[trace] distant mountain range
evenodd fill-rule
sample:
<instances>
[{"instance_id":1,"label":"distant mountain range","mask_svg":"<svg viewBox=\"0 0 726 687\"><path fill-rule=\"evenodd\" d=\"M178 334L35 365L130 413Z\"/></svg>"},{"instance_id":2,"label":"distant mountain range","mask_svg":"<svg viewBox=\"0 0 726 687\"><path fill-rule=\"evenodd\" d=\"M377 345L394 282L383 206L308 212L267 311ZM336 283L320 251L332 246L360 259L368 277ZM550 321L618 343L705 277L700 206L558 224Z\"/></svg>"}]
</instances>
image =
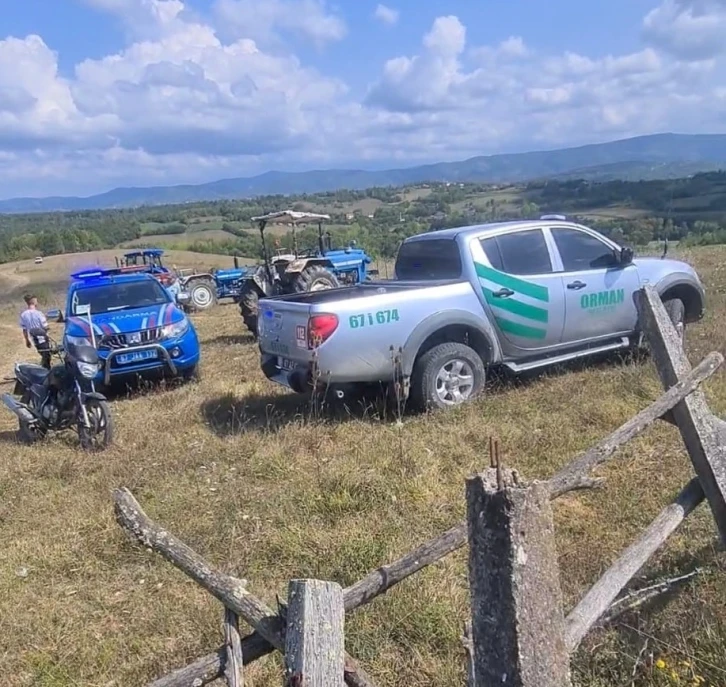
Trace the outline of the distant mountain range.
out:
<instances>
[{"instance_id":1,"label":"distant mountain range","mask_svg":"<svg viewBox=\"0 0 726 687\"><path fill-rule=\"evenodd\" d=\"M240 198L277 194L287 195L347 189L356 190L379 186L399 186L429 182L473 182L512 183L543 179L587 179L592 181L661 179L683 177L699 172L726 169L726 134L685 135L681 134L655 134L610 142L556 150L474 157L463 161L431 164L407 168L372 171L345 169L317 170L296 173L272 171L254 177L226 179L198 185L117 188L101 194L85 197L16 198L0 201L0 213L21 213L121 208Z\"/></svg>"}]
</instances>

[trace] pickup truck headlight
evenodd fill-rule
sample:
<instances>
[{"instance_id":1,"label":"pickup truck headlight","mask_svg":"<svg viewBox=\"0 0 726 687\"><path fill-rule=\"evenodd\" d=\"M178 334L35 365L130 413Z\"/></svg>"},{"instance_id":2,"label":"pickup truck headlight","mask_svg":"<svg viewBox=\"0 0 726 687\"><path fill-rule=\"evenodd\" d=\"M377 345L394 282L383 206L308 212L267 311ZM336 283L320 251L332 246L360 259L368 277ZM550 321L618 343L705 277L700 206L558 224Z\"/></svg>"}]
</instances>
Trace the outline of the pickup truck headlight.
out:
<instances>
[{"instance_id":1,"label":"pickup truck headlight","mask_svg":"<svg viewBox=\"0 0 726 687\"><path fill-rule=\"evenodd\" d=\"M177 338L181 336L188 330L189 324L188 319L184 318L184 319L176 323L164 326L162 329L162 337L165 339Z\"/></svg>"},{"instance_id":2,"label":"pickup truck headlight","mask_svg":"<svg viewBox=\"0 0 726 687\"><path fill-rule=\"evenodd\" d=\"M91 340L87 337L67 335L66 338L67 343L77 346L91 346L92 344Z\"/></svg>"}]
</instances>

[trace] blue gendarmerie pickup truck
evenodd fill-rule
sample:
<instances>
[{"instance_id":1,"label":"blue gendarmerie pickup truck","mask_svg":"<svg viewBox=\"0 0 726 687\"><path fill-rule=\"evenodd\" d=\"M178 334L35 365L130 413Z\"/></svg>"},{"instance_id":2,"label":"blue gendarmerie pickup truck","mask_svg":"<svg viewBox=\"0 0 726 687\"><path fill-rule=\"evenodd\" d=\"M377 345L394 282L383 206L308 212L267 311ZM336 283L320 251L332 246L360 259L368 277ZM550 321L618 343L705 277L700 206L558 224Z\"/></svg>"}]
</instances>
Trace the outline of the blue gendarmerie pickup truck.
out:
<instances>
[{"instance_id":1,"label":"blue gendarmerie pickup truck","mask_svg":"<svg viewBox=\"0 0 726 687\"><path fill-rule=\"evenodd\" d=\"M72 273L63 319L64 325L63 344L91 345L97 348L102 364L96 382L107 386L112 381L121 377L162 373L167 376L189 379L196 377L200 356L200 345L196 331L191 321L177 304L189 296L182 295L175 298L150 273L124 273L117 268L98 268Z\"/></svg>"},{"instance_id":2,"label":"blue gendarmerie pickup truck","mask_svg":"<svg viewBox=\"0 0 726 687\"><path fill-rule=\"evenodd\" d=\"M415 406L446 408L466 401L483 390L487 371L497 365L517 373L607 351L637 347L643 342L634 295L648 283L660 296L678 332L683 336L686 324L698 321L704 313L705 291L693 267L679 260L634 257L632 249L623 247L590 228L558 216L546 216L538 220L504 222L448 229L413 236L403 241L396 259L394 280L365 283L351 287L261 299L258 332L262 371L269 379L302 393L314 382L343 392L346 387L370 383L388 383L401 376ZM392 351L401 353L400 372L394 370Z\"/></svg>"}]
</instances>

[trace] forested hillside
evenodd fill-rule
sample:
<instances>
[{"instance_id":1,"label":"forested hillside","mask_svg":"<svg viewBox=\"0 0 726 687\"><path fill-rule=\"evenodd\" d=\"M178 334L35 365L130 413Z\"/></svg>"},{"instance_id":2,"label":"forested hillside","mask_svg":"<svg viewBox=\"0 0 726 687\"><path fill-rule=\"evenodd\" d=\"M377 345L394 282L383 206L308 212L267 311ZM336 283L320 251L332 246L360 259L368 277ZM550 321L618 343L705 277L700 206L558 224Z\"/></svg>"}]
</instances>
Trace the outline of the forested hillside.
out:
<instances>
[{"instance_id":1,"label":"forested hillside","mask_svg":"<svg viewBox=\"0 0 726 687\"><path fill-rule=\"evenodd\" d=\"M447 227L518 218L535 218L544 213L562 213L598 228L618 240L637 245L666 237L692 244L726 243L726 172L711 172L680 179L630 182L625 181L549 180L513 185L461 184L448 183L338 191L294 196L269 196L248 200L229 200L131 209L12 215L0 215L0 262L42 255L93 250L121 246L152 246L258 257L262 246L252 216L287 208L328 213L332 217L329 226L335 244L342 245L354 240L378 258L393 256L401 239L412 234ZM297 234L301 245L315 245L315 229L309 228ZM282 246L291 246L291 237L285 231L273 227L274 238Z\"/></svg>"}]
</instances>

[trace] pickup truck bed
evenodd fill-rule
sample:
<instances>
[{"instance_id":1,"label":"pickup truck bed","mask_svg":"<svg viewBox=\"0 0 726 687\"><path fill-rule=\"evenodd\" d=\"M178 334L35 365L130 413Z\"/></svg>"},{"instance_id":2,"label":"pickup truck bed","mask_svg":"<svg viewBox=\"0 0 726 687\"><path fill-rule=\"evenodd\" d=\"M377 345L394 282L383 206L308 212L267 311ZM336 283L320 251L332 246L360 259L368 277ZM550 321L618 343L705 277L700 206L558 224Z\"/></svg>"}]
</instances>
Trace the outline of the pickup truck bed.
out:
<instances>
[{"instance_id":1,"label":"pickup truck bed","mask_svg":"<svg viewBox=\"0 0 726 687\"><path fill-rule=\"evenodd\" d=\"M410 281L382 280L357 285L317 291L300 293L269 298L265 302L276 303L282 301L290 303L302 303L310 305L319 305L331 302L354 300L370 296L394 293L397 294L403 292L421 288L429 288L435 286L443 286L458 283L463 283L467 280Z\"/></svg>"}]
</instances>

